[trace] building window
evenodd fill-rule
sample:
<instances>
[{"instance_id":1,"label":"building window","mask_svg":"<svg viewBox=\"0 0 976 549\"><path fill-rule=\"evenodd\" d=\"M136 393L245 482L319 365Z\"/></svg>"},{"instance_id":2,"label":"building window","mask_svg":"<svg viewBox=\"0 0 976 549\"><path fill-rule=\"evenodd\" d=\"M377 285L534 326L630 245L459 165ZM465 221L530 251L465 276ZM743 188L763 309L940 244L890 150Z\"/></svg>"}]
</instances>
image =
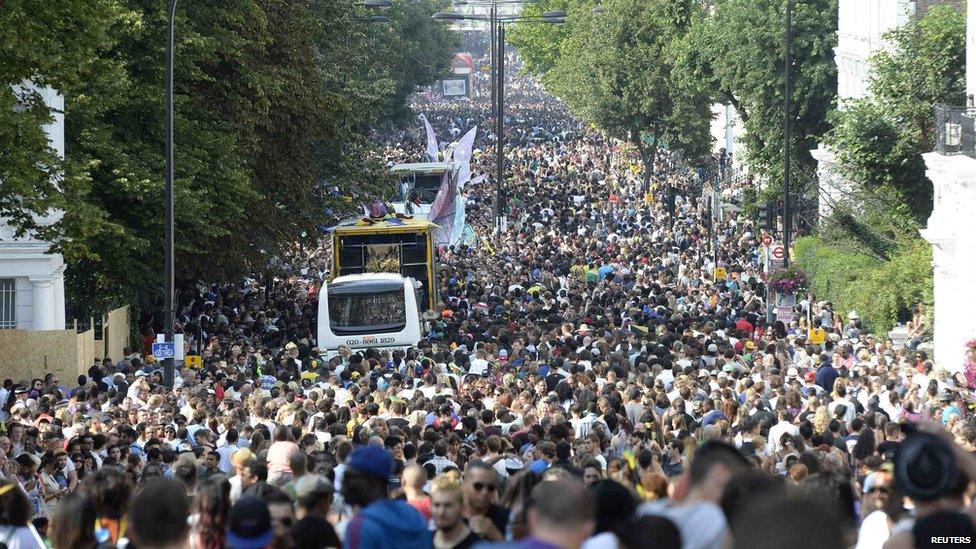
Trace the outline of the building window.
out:
<instances>
[{"instance_id":1,"label":"building window","mask_svg":"<svg viewBox=\"0 0 976 549\"><path fill-rule=\"evenodd\" d=\"M16 309L16 300L15 279L0 279L0 329L14 329L17 327Z\"/></svg>"}]
</instances>

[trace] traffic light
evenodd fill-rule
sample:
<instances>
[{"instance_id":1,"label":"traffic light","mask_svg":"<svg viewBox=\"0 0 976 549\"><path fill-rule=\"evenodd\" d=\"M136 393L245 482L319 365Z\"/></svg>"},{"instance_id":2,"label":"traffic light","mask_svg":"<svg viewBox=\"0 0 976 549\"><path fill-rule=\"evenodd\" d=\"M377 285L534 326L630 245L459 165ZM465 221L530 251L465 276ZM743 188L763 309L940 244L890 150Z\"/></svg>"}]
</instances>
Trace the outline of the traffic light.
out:
<instances>
[{"instance_id":1,"label":"traffic light","mask_svg":"<svg viewBox=\"0 0 976 549\"><path fill-rule=\"evenodd\" d=\"M767 203L761 205L758 212L759 216L759 225L761 229L771 233L774 229L776 217L776 205L770 201L765 202Z\"/></svg>"}]
</instances>

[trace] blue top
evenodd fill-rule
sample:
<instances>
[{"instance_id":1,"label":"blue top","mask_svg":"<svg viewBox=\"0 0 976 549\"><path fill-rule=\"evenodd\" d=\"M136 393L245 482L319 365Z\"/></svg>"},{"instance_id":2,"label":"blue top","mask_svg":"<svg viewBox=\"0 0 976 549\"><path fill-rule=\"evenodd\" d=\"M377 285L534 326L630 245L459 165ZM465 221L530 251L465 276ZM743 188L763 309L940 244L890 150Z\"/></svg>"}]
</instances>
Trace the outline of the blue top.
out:
<instances>
[{"instance_id":1,"label":"blue top","mask_svg":"<svg viewBox=\"0 0 976 549\"><path fill-rule=\"evenodd\" d=\"M423 517L420 512L402 500L378 500L361 510L349 523L343 545L344 549L428 549L433 546L432 536Z\"/></svg>"},{"instance_id":2,"label":"blue top","mask_svg":"<svg viewBox=\"0 0 976 549\"><path fill-rule=\"evenodd\" d=\"M835 381L840 375L838 371L829 364L824 364L817 372L815 380L816 385L820 386L828 392L832 392Z\"/></svg>"}]
</instances>

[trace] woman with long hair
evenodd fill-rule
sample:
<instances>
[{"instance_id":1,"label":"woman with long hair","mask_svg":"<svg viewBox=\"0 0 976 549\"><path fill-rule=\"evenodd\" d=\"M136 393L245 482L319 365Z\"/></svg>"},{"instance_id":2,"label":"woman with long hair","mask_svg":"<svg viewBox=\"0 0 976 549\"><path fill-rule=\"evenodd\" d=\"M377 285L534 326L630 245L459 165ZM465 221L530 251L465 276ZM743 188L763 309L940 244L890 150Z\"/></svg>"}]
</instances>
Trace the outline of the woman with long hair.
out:
<instances>
[{"instance_id":1,"label":"woman with long hair","mask_svg":"<svg viewBox=\"0 0 976 549\"><path fill-rule=\"evenodd\" d=\"M95 547L96 541L93 525L96 519L95 507L92 501L88 498L78 494L66 494L59 502L48 529L48 537L53 549L64 549L87 548Z\"/></svg>"},{"instance_id":2,"label":"woman with long hair","mask_svg":"<svg viewBox=\"0 0 976 549\"><path fill-rule=\"evenodd\" d=\"M12 549L45 549L45 544L31 522L33 510L27 495L17 482L5 481L0 482L0 543Z\"/></svg>"},{"instance_id":3,"label":"woman with long hair","mask_svg":"<svg viewBox=\"0 0 976 549\"><path fill-rule=\"evenodd\" d=\"M117 543L120 538L125 537L126 525L124 518L132 496L133 488L128 476L119 469L112 467L103 467L87 477L81 486L81 492L92 500L96 511L95 530L96 540L100 543Z\"/></svg>"},{"instance_id":4,"label":"woman with long hair","mask_svg":"<svg viewBox=\"0 0 976 549\"><path fill-rule=\"evenodd\" d=\"M528 534L527 508L526 504L530 498L532 490L542 480L541 476L530 470L526 469L510 478L508 485L500 503L511 510L510 518L511 539L520 539Z\"/></svg>"},{"instance_id":5,"label":"woman with long hair","mask_svg":"<svg viewBox=\"0 0 976 549\"><path fill-rule=\"evenodd\" d=\"M190 538L190 548L195 549L223 549L226 545L225 533L230 509L230 484L224 476L209 477L201 482L197 488L191 511L190 521L191 525Z\"/></svg>"}]
</instances>

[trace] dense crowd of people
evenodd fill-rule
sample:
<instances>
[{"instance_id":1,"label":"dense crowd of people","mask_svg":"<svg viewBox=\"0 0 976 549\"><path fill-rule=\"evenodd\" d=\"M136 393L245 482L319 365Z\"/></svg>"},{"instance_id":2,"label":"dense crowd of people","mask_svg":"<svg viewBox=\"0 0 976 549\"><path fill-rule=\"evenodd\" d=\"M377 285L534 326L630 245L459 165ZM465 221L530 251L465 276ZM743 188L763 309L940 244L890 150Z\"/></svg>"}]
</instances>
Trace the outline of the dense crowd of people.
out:
<instances>
[{"instance_id":1,"label":"dense crowd of people","mask_svg":"<svg viewBox=\"0 0 976 549\"><path fill-rule=\"evenodd\" d=\"M730 210L720 222L708 214L700 176L664 149L645 167L633 149L580 123L534 82L512 72L507 118L506 231L495 231L493 177L475 181L461 191L478 242L439 250L439 306L430 337L406 351L340 349L335 357L316 347L317 291L330 266L328 247L297 253L286 276L195 288L181 293L179 319L190 349L201 348L202 368L181 368L174 390L163 387L161 369L143 347L97 362L77 379L5 380L0 396L4 434L0 438L0 542L8 547L383 548L517 547L522 548L923 547L938 537L951 546L973 540L976 435L970 381L864 328L854 311L841 311L809 294L799 296L791 322L768 322L762 238L751 221ZM420 104L440 136L453 140L478 125L474 174L492 174L494 141L488 104L480 100ZM412 129L387 137L385 156L390 163L422 159L422 132ZM811 341L811 328L825 329L824 344Z\"/></svg>"}]
</instances>

